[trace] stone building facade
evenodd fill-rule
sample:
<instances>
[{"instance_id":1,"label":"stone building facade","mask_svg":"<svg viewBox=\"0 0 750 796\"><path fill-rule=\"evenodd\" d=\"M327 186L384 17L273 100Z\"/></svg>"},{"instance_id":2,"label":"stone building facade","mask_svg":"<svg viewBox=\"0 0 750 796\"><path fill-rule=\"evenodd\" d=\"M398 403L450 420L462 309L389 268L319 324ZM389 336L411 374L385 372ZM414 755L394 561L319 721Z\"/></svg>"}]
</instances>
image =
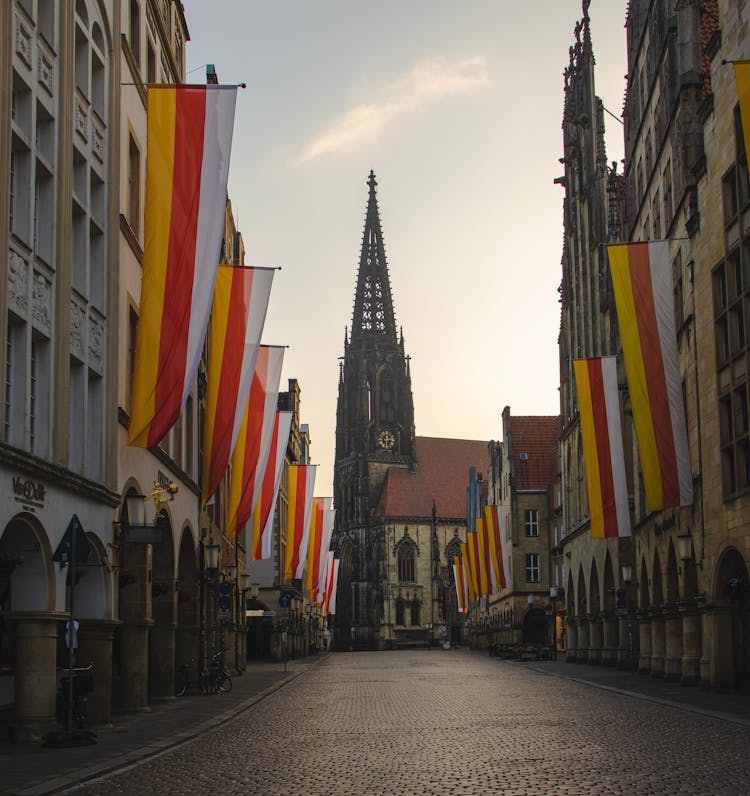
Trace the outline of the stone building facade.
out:
<instances>
[{"instance_id":1,"label":"stone building facade","mask_svg":"<svg viewBox=\"0 0 750 796\"><path fill-rule=\"evenodd\" d=\"M563 207L564 239L562 263L560 335L559 339L561 428L560 445L560 482L555 497L562 514L552 530L554 566L553 583L557 586L565 628L566 657L570 660L598 662L608 665L625 664L628 649L627 616L617 605L618 589L622 600L621 562L631 562L632 546L629 539L592 539L591 533L580 420L573 364L574 359L617 355L619 340L606 245L620 240L623 209L624 178L615 162L608 166L605 143L605 108L595 89L595 64L588 5L583 3L584 13L575 30L575 39L564 75L563 152L564 176L558 179L565 192ZM625 384L624 367L619 359L619 383ZM632 453L632 442L625 449ZM629 424L622 426L630 434Z\"/></svg>"},{"instance_id":2,"label":"stone building facade","mask_svg":"<svg viewBox=\"0 0 750 796\"><path fill-rule=\"evenodd\" d=\"M695 497L691 507L647 511L627 392L623 392L623 429L631 500L632 542L609 541L603 559L587 549L592 542L578 541L576 518L585 522L585 497L574 490L575 446L565 441L566 428L575 438L575 404L565 371L574 320L565 304L572 298L565 275L584 270L585 256L567 245L563 261L563 311L561 340L562 462L564 517L563 555L570 560L566 592L569 655L572 659L624 664L656 677L715 688L747 688L750 684L750 600L748 595L749 513L747 342L746 216L750 197L737 91L732 68L723 61L747 58L749 9L747 2L649 2L633 0L627 10L628 83L623 117L625 138L624 207L619 203L620 189L613 173L596 189L609 223L589 224L592 241L669 239L676 329ZM581 294L575 307L600 334L598 351L593 334L582 355L619 353L608 285L599 296ZM569 214L577 187L569 172L566 98L566 243L580 226L580 217ZM588 2L584 4L583 37L574 49L572 80L566 76L566 96L580 79L579 66L585 57Z\"/></svg>"}]
</instances>

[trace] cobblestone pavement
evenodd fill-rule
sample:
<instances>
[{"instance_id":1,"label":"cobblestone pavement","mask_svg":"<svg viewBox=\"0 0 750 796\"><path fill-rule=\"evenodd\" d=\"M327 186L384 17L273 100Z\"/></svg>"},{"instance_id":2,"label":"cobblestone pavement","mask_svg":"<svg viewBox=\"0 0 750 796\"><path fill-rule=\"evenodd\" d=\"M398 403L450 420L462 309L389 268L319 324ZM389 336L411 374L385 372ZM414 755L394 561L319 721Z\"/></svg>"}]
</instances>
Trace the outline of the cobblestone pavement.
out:
<instances>
[{"instance_id":1,"label":"cobblestone pavement","mask_svg":"<svg viewBox=\"0 0 750 796\"><path fill-rule=\"evenodd\" d=\"M414 794L604 795L615 794L662 796L693 794L742 796L750 792L750 727L540 673L535 669L496 661L461 651L426 651L333 654L220 729L155 758L77 789L77 796L100 794L233 794L273 796L367 796Z\"/></svg>"}]
</instances>

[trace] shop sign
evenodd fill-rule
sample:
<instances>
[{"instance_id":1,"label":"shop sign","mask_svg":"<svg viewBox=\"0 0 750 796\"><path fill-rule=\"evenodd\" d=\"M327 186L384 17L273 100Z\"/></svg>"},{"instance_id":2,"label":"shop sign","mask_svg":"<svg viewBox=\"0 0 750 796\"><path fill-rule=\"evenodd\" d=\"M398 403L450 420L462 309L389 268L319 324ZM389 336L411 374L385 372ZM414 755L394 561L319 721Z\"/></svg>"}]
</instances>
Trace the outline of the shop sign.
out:
<instances>
[{"instance_id":1,"label":"shop sign","mask_svg":"<svg viewBox=\"0 0 750 796\"><path fill-rule=\"evenodd\" d=\"M43 483L24 478L20 476L16 476L12 479L15 501L22 504L26 508L33 512L36 508L43 509L45 504L46 492L46 488Z\"/></svg>"}]
</instances>

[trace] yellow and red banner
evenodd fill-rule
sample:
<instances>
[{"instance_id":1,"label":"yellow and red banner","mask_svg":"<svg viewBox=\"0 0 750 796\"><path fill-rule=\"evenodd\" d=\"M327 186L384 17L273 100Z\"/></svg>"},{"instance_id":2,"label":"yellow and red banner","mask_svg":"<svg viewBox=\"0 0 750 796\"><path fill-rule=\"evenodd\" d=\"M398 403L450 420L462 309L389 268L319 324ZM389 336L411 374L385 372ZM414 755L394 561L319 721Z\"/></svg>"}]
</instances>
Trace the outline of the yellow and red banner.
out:
<instances>
[{"instance_id":1,"label":"yellow and red banner","mask_svg":"<svg viewBox=\"0 0 750 796\"><path fill-rule=\"evenodd\" d=\"M628 494L620 417L619 394L616 359L612 357L573 360L576 379L584 458L585 463L592 538L624 537L632 535L628 504Z\"/></svg>"},{"instance_id":2,"label":"yellow and red banner","mask_svg":"<svg viewBox=\"0 0 750 796\"><path fill-rule=\"evenodd\" d=\"M148 87L146 190L142 280L128 444L147 448L157 444L177 420L195 380L209 318L223 232L236 94L236 87L212 85L188 86L161 85Z\"/></svg>"},{"instance_id":3,"label":"yellow and red banner","mask_svg":"<svg viewBox=\"0 0 750 796\"><path fill-rule=\"evenodd\" d=\"M258 353L247 406L232 457L232 466L228 500L227 536L236 536L252 515L254 491L258 467L263 473L265 465L262 457L267 457L272 438L284 351L284 347L260 345Z\"/></svg>"},{"instance_id":4,"label":"yellow and red banner","mask_svg":"<svg viewBox=\"0 0 750 796\"><path fill-rule=\"evenodd\" d=\"M608 251L621 340L647 505L649 511L691 504L693 500L693 488L675 328L671 268L668 240L638 243L610 245Z\"/></svg>"},{"instance_id":5,"label":"yellow and red banner","mask_svg":"<svg viewBox=\"0 0 750 796\"><path fill-rule=\"evenodd\" d=\"M474 564L472 559L473 541L471 538L472 534L470 531L467 535L467 542L460 544L460 549L464 570L464 575L466 580L468 597L471 604L478 598L474 568Z\"/></svg>"},{"instance_id":6,"label":"yellow and red banner","mask_svg":"<svg viewBox=\"0 0 750 796\"><path fill-rule=\"evenodd\" d=\"M310 523L307 559L306 587L312 602L317 601L318 594L326 585L320 581L324 576L324 565L331 539L334 520L333 499L329 497L314 497Z\"/></svg>"},{"instance_id":7,"label":"yellow and red banner","mask_svg":"<svg viewBox=\"0 0 750 796\"><path fill-rule=\"evenodd\" d=\"M310 527L310 519L312 508L316 465L289 465L288 470L288 501L286 557L284 571L284 581L302 578L306 561Z\"/></svg>"},{"instance_id":8,"label":"yellow and red banner","mask_svg":"<svg viewBox=\"0 0 750 796\"><path fill-rule=\"evenodd\" d=\"M466 613L468 610L469 595L468 594L468 587L461 556L455 556L453 565L454 579L456 589L458 609L459 613Z\"/></svg>"},{"instance_id":9,"label":"yellow and red banner","mask_svg":"<svg viewBox=\"0 0 750 796\"><path fill-rule=\"evenodd\" d=\"M334 557L333 551L329 551L326 560L325 593L323 603L323 613L326 615L335 615L336 611L336 599L340 560Z\"/></svg>"},{"instance_id":10,"label":"yellow and red banner","mask_svg":"<svg viewBox=\"0 0 750 796\"><path fill-rule=\"evenodd\" d=\"M750 163L750 61L733 61L736 83L738 92L738 96L747 162Z\"/></svg>"},{"instance_id":11,"label":"yellow and red banner","mask_svg":"<svg viewBox=\"0 0 750 796\"><path fill-rule=\"evenodd\" d=\"M483 517L477 517L475 521L476 531L478 570L478 590L479 596L487 596L492 594L492 587L491 564L489 539L486 529L485 523Z\"/></svg>"},{"instance_id":12,"label":"yellow and red banner","mask_svg":"<svg viewBox=\"0 0 750 796\"><path fill-rule=\"evenodd\" d=\"M217 274L210 324L204 443L202 498L204 505L215 492L225 473L240 430L249 395L275 269L220 265Z\"/></svg>"},{"instance_id":13,"label":"yellow and red banner","mask_svg":"<svg viewBox=\"0 0 750 796\"><path fill-rule=\"evenodd\" d=\"M501 529L499 512L497 505L484 505L484 523L489 543L490 551L493 594L508 586L506 571L507 564L504 535Z\"/></svg>"},{"instance_id":14,"label":"yellow and red banner","mask_svg":"<svg viewBox=\"0 0 750 796\"><path fill-rule=\"evenodd\" d=\"M257 500L254 506L251 523L246 526L247 532L246 549L254 561L271 558L273 554L273 527L275 510L293 415L291 411L276 412L271 444Z\"/></svg>"}]
</instances>

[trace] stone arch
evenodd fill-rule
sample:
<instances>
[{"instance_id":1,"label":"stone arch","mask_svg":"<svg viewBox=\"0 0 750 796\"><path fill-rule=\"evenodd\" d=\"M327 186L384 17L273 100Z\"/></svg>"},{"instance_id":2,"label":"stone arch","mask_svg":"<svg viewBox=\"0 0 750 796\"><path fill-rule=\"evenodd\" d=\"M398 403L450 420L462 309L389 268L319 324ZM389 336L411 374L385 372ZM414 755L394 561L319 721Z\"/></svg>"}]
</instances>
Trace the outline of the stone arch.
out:
<instances>
[{"instance_id":1,"label":"stone arch","mask_svg":"<svg viewBox=\"0 0 750 796\"><path fill-rule=\"evenodd\" d=\"M616 594L614 572L611 556L608 549L605 557L603 591L604 612L609 616L613 614L616 608Z\"/></svg>"},{"instance_id":2,"label":"stone arch","mask_svg":"<svg viewBox=\"0 0 750 796\"><path fill-rule=\"evenodd\" d=\"M568 582L566 592L566 615L569 622L574 621L576 617L576 609L574 585L572 572L568 572Z\"/></svg>"},{"instance_id":3,"label":"stone arch","mask_svg":"<svg viewBox=\"0 0 750 796\"><path fill-rule=\"evenodd\" d=\"M411 583L416 582L416 560L419 555L418 545L409 535L408 527L406 527L402 538L394 545L394 552L397 562L397 571L398 581L402 583Z\"/></svg>"},{"instance_id":4,"label":"stone arch","mask_svg":"<svg viewBox=\"0 0 750 796\"><path fill-rule=\"evenodd\" d=\"M176 587L177 609L177 624L175 642L175 658L177 665L184 663L199 655L200 635L199 574L197 548L194 532L190 524L186 522L181 530L177 559L177 580Z\"/></svg>"},{"instance_id":5,"label":"stone arch","mask_svg":"<svg viewBox=\"0 0 750 796\"><path fill-rule=\"evenodd\" d=\"M670 539L667 557L666 582L666 601L671 604L679 602L679 573L674 545Z\"/></svg>"},{"instance_id":6,"label":"stone arch","mask_svg":"<svg viewBox=\"0 0 750 796\"><path fill-rule=\"evenodd\" d=\"M601 610L601 598L598 571L596 560L592 558L589 586L589 612L593 615L598 615Z\"/></svg>"},{"instance_id":7,"label":"stone arch","mask_svg":"<svg viewBox=\"0 0 750 796\"><path fill-rule=\"evenodd\" d=\"M716 628L716 686L720 688L732 688L743 691L750 691L750 584L747 563L741 553L731 545L723 551L717 565L714 586L717 607Z\"/></svg>"},{"instance_id":8,"label":"stone arch","mask_svg":"<svg viewBox=\"0 0 750 796\"><path fill-rule=\"evenodd\" d=\"M168 507L161 507L156 523L162 534L162 540L152 545L151 572L151 614L154 622L149 634L149 665L148 670L149 696L152 701L174 698L175 656L175 634L177 617L175 543L171 514Z\"/></svg>"},{"instance_id":9,"label":"stone arch","mask_svg":"<svg viewBox=\"0 0 750 796\"><path fill-rule=\"evenodd\" d=\"M37 517L27 512L21 512L10 519L0 535L0 603L6 590L8 612L27 611L54 611L56 604L56 592L64 588L64 577L61 584L56 583L55 570L52 561L52 552L47 533ZM65 599L61 592L61 602Z\"/></svg>"},{"instance_id":10,"label":"stone arch","mask_svg":"<svg viewBox=\"0 0 750 796\"><path fill-rule=\"evenodd\" d=\"M650 598L648 573L646 561L644 556L641 561L641 569L638 587L639 598L638 601L638 607L642 610L647 610L651 604Z\"/></svg>"},{"instance_id":11,"label":"stone arch","mask_svg":"<svg viewBox=\"0 0 750 796\"><path fill-rule=\"evenodd\" d=\"M582 564L579 568L577 591L577 600L576 613L579 619L583 620L587 617L588 611L588 598L585 579Z\"/></svg>"},{"instance_id":12,"label":"stone arch","mask_svg":"<svg viewBox=\"0 0 750 796\"><path fill-rule=\"evenodd\" d=\"M77 566L74 601L75 619L112 619L112 604L111 583L105 566L106 552L104 545L95 533L86 533L90 546L89 555L87 561ZM69 610L67 591L66 588L66 610Z\"/></svg>"},{"instance_id":13,"label":"stone arch","mask_svg":"<svg viewBox=\"0 0 750 796\"><path fill-rule=\"evenodd\" d=\"M447 564L449 568L450 578L451 584L453 581L453 573L452 566L456 557L461 557L461 539L457 536L457 529L454 536L446 546L445 551L445 556Z\"/></svg>"},{"instance_id":14,"label":"stone arch","mask_svg":"<svg viewBox=\"0 0 750 796\"><path fill-rule=\"evenodd\" d=\"M664 602L664 594L660 559L658 550L654 550L654 554L652 578L652 606L657 607L661 607Z\"/></svg>"}]
</instances>

